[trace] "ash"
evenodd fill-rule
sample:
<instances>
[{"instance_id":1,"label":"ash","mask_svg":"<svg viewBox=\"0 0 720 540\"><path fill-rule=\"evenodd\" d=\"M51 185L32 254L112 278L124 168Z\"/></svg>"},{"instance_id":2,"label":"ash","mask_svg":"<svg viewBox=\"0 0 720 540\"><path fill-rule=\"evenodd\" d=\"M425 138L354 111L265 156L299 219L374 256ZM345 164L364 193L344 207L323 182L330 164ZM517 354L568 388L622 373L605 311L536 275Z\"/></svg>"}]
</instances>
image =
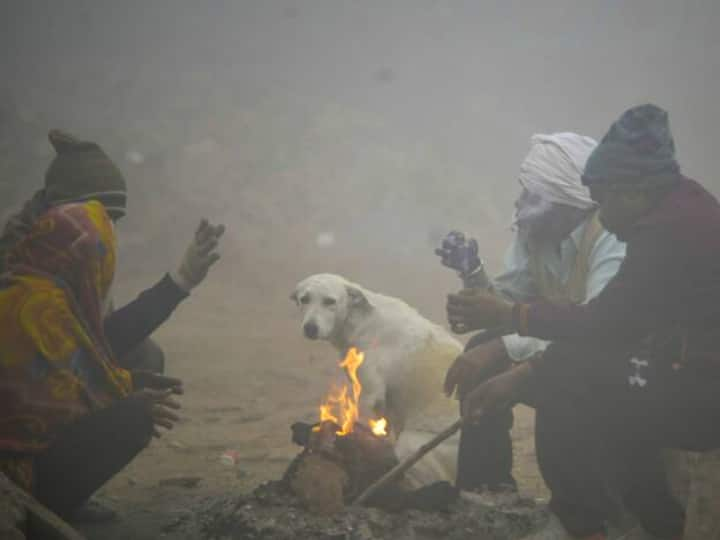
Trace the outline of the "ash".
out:
<instances>
[{"instance_id":1,"label":"ash","mask_svg":"<svg viewBox=\"0 0 720 540\"><path fill-rule=\"evenodd\" d=\"M304 510L298 498L289 492L284 483L274 481L262 485L249 495L217 497L203 501L194 510L166 528L166 533L171 533L173 538L182 538L206 540L229 540L242 539L255 540L432 540L436 539L511 540L517 539L541 526L548 517L547 511L532 500L523 498L515 494L463 494L450 508L450 512L425 512L414 510L391 513L376 508L360 507L348 507L342 512L327 516L314 514Z\"/></svg>"}]
</instances>

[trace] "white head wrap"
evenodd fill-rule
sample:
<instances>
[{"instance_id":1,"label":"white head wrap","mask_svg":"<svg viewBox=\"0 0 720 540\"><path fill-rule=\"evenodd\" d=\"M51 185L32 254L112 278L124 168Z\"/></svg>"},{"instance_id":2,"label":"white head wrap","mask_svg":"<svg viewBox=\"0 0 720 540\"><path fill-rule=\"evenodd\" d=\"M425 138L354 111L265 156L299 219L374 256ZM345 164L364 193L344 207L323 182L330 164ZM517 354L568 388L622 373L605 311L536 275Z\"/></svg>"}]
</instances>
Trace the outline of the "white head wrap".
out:
<instances>
[{"instance_id":1,"label":"white head wrap","mask_svg":"<svg viewBox=\"0 0 720 540\"><path fill-rule=\"evenodd\" d=\"M569 132L548 135L538 134L531 136L531 149L521 166L519 181L524 188L540 197L546 202L561 204L583 209L593 208L595 204L590 197L588 188L582 184L581 178L587 159L598 143L592 138Z\"/></svg>"}]
</instances>

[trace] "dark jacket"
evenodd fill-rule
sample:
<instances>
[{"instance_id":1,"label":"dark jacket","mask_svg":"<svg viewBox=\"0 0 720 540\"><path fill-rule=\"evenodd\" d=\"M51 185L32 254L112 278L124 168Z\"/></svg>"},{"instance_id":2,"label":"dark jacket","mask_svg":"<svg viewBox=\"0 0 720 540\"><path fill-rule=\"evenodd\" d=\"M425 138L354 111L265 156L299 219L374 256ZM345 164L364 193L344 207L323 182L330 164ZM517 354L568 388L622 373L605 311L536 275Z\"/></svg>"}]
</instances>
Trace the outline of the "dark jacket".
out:
<instances>
[{"instance_id":1,"label":"dark jacket","mask_svg":"<svg viewBox=\"0 0 720 540\"><path fill-rule=\"evenodd\" d=\"M526 334L550 340L563 340L580 343L585 346L618 348L632 355L644 354L676 370L685 365L699 371L720 375L720 336L716 335L720 329L720 206L717 200L695 181L683 178L653 211L637 222L627 236L627 255L617 274L598 296L585 305L556 304L541 302L531 305L527 313ZM554 345L550 345L543 357L534 363L541 370L543 363L552 362Z\"/></svg>"},{"instance_id":2,"label":"dark jacket","mask_svg":"<svg viewBox=\"0 0 720 540\"><path fill-rule=\"evenodd\" d=\"M154 332L159 326L167 320L179 303L187 297L188 293L182 289L166 274L158 283L143 292L134 300L109 314L104 321L104 329L107 340L120 365L129 369L134 367L123 362L127 355Z\"/></svg>"}]
</instances>

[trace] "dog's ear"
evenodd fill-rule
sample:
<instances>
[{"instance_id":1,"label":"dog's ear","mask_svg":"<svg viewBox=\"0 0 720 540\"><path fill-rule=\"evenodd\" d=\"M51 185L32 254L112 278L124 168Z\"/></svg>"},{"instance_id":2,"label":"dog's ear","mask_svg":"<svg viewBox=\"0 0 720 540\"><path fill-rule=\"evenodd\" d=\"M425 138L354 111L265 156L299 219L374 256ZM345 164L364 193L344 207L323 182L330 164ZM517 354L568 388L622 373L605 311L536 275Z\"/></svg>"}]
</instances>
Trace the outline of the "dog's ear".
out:
<instances>
[{"instance_id":1,"label":"dog's ear","mask_svg":"<svg viewBox=\"0 0 720 540\"><path fill-rule=\"evenodd\" d=\"M346 291L349 301L349 305L354 308L369 309L371 306L368 300L365 295L361 290L356 287L348 285L346 287Z\"/></svg>"}]
</instances>

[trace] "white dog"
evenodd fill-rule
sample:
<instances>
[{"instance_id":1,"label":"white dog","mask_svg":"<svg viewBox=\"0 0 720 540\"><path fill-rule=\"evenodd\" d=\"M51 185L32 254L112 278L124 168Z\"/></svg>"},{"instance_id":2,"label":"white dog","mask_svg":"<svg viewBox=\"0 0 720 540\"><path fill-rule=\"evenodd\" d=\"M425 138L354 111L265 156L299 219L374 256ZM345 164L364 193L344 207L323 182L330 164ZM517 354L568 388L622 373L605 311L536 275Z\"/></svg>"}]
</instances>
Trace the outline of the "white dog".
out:
<instances>
[{"instance_id":1,"label":"white dog","mask_svg":"<svg viewBox=\"0 0 720 540\"><path fill-rule=\"evenodd\" d=\"M458 418L458 403L442 394L442 384L447 368L462 351L462 346L446 330L422 317L417 311L401 300L369 291L335 274L316 274L300 282L291 296L303 312L302 328L306 338L330 341L343 357L351 346L365 354L365 360L358 370L358 376L363 387L359 405L361 418L387 417L397 441L394 448L400 460ZM440 480L454 482L457 456L457 437L443 444L420 461L406 476L411 486L415 487Z\"/></svg>"}]
</instances>

